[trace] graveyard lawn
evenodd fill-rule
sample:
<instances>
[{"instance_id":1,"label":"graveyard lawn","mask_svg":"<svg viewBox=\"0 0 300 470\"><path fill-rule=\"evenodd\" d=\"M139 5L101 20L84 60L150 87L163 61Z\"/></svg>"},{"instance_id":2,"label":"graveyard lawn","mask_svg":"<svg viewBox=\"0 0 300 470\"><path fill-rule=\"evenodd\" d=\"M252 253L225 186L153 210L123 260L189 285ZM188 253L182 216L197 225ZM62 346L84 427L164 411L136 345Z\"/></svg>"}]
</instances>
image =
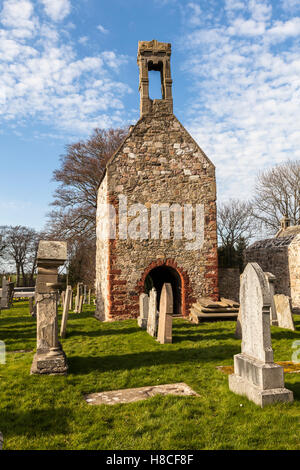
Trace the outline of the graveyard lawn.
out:
<instances>
[{"instance_id":1,"label":"graveyard lawn","mask_svg":"<svg viewBox=\"0 0 300 470\"><path fill-rule=\"evenodd\" d=\"M0 317L0 340L5 341L7 352L7 363L0 365L0 429L4 437L4 449L165 449L300 449L299 435L300 413L300 373L285 374L285 386L293 391L295 401L291 404L278 404L262 409L243 397L235 395L229 391L227 375L218 370L218 366L233 365L233 355L240 352L240 341L234 338L235 322L230 321L214 322L193 325L182 319L175 319L173 325L173 344L161 345L144 331L138 328L135 320L102 324L94 318L93 307L85 306L82 314L70 314L67 327L67 337L61 341L69 362L69 374L65 376L34 376L29 374L36 344L36 321L28 314L28 302L16 302L11 310L2 310ZM182 397L178 396L156 396L147 400L125 404L93 406L85 403L84 395L103 391L172 383L185 381L199 396ZM272 341L275 361L291 361L293 341L300 340L300 316L295 316L295 332L272 326Z\"/></svg>"}]
</instances>

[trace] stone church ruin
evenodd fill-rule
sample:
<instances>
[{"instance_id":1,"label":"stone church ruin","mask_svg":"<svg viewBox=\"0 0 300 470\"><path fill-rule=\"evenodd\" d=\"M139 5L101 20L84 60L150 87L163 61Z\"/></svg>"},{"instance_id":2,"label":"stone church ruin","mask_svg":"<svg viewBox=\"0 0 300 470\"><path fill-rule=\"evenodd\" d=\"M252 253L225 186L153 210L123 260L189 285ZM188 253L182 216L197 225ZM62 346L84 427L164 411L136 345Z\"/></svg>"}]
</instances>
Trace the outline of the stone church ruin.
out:
<instances>
[{"instance_id":1,"label":"stone church ruin","mask_svg":"<svg viewBox=\"0 0 300 470\"><path fill-rule=\"evenodd\" d=\"M173 293L173 313L188 316L192 304L201 296L218 300L217 244L216 221L216 192L215 167L173 113L172 85L170 61L171 44L154 41L140 41L138 45L139 86L140 98L140 119L130 130L126 138L107 164L98 192L96 276L96 293L97 299L96 318L108 321L138 317L139 312L139 296L155 288L157 292L157 304L159 305L161 289L164 283L171 284ZM162 98L151 100L149 96L149 71L160 73Z\"/></svg>"}]
</instances>

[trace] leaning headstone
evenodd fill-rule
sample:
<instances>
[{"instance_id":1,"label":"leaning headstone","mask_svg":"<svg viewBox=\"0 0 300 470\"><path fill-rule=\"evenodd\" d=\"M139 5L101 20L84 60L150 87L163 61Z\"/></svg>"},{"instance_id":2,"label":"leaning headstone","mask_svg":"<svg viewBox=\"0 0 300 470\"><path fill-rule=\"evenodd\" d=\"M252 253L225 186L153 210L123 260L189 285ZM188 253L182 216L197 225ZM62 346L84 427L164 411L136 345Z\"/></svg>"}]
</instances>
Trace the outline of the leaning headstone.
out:
<instances>
[{"instance_id":1,"label":"leaning headstone","mask_svg":"<svg viewBox=\"0 0 300 470\"><path fill-rule=\"evenodd\" d=\"M149 295L149 309L147 327L147 333L156 338L158 321L157 302L157 292L155 288L152 288Z\"/></svg>"},{"instance_id":2,"label":"leaning headstone","mask_svg":"<svg viewBox=\"0 0 300 470\"><path fill-rule=\"evenodd\" d=\"M173 303L173 296L172 287L170 283L165 283L162 289L160 298L159 315L159 319L157 340L162 344L168 343L172 343L172 325Z\"/></svg>"},{"instance_id":3,"label":"leaning headstone","mask_svg":"<svg viewBox=\"0 0 300 470\"><path fill-rule=\"evenodd\" d=\"M276 294L274 297L274 301L277 314L278 326L282 328L291 329L289 330L295 331L295 329L292 312L291 309L291 304L290 299L289 297L282 294Z\"/></svg>"},{"instance_id":4,"label":"leaning headstone","mask_svg":"<svg viewBox=\"0 0 300 470\"><path fill-rule=\"evenodd\" d=\"M146 329L147 327L148 316L149 308L149 297L147 294L143 293L142 293L139 298L140 315L138 318L138 326L142 328L142 329Z\"/></svg>"},{"instance_id":5,"label":"leaning headstone","mask_svg":"<svg viewBox=\"0 0 300 470\"><path fill-rule=\"evenodd\" d=\"M266 272L264 274L266 278L270 294L271 303L271 307L270 312L271 316L270 321L271 319L271 325L278 325L278 322L276 308L274 300L275 290L275 282L276 278L272 273Z\"/></svg>"},{"instance_id":6,"label":"leaning headstone","mask_svg":"<svg viewBox=\"0 0 300 470\"><path fill-rule=\"evenodd\" d=\"M67 256L67 246L66 242L54 241L40 241L37 256L37 264L38 270L36 286L37 324L37 350L32 363L31 374L66 374L68 369L66 357L58 340L58 317L57 300L58 286L57 282L58 278L58 267L65 263Z\"/></svg>"},{"instance_id":7,"label":"leaning headstone","mask_svg":"<svg viewBox=\"0 0 300 470\"><path fill-rule=\"evenodd\" d=\"M67 286L66 294L65 299L63 312L61 324L60 334L61 338L65 338L66 334L66 329L68 317L69 307L70 303L70 299L72 291L72 287L71 286Z\"/></svg>"},{"instance_id":8,"label":"leaning headstone","mask_svg":"<svg viewBox=\"0 0 300 470\"><path fill-rule=\"evenodd\" d=\"M284 387L284 376L283 367L273 362L273 352L271 344L270 321L270 295L266 279L262 270L257 263L248 263L244 271L240 288L240 300L243 335L241 353L234 356L234 374L229 376L229 386L230 390L237 394L247 396L247 398L262 407L277 402L288 402L293 401L293 393Z\"/></svg>"}]
</instances>

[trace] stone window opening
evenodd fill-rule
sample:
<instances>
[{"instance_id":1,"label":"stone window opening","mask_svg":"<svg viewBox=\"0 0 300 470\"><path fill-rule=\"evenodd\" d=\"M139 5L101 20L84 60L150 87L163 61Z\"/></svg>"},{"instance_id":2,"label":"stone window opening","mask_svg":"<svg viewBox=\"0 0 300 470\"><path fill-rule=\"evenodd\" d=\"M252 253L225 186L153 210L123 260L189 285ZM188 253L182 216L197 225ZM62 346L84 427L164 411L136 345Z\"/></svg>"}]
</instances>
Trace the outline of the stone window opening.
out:
<instances>
[{"instance_id":1,"label":"stone window opening","mask_svg":"<svg viewBox=\"0 0 300 470\"><path fill-rule=\"evenodd\" d=\"M149 295L150 291L154 286L157 291L157 307L159 310L159 306L161 291L164 283L170 283L172 287L173 295L173 314L181 314L182 296L182 285L180 276L178 272L173 268L169 266L162 265L154 268L149 272L145 280L145 292Z\"/></svg>"},{"instance_id":2,"label":"stone window opening","mask_svg":"<svg viewBox=\"0 0 300 470\"><path fill-rule=\"evenodd\" d=\"M163 83L163 64L160 60L156 65L152 61L148 61L148 70L149 92L149 97L151 100L158 99L165 99L165 93Z\"/></svg>"}]
</instances>

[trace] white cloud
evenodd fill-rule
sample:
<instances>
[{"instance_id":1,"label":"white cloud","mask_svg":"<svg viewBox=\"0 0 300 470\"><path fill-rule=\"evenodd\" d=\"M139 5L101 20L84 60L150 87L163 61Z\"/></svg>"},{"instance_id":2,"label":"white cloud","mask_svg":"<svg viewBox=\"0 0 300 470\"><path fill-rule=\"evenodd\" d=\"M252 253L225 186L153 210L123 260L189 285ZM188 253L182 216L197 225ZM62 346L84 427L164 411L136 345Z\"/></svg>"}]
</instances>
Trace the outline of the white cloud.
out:
<instances>
[{"instance_id":1,"label":"white cloud","mask_svg":"<svg viewBox=\"0 0 300 470\"><path fill-rule=\"evenodd\" d=\"M40 1L44 6L46 14L54 21L58 21L62 20L67 16L68 16L71 10L71 7L70 0L40 0Z\"/></svg>"},{"instance_id":2,"label":"white cloud","mask_svg":"<svg viewBox=\"0 0 300 470\"><path fill-rule=\"evenodd\" d=\"M94 56L78 57L72 42L66 42L66 36L62 37L59 31L53 23L39 21L29 0L21 0L24 9L21 13L15 0L5 0L0 16L0 52L1 56L0 69L0 126L6 124L12 126L21 125L28 120L37 120L55 129L64 130L81 135L90 133L94 127L107 127L118 125L124 121L123 96L131 92L129 87L120 81L118 74L123 64L127 62L127 58L112 51L104 51ZM26 35L24 31L31 32Z\"/></svg>"},{"instance_id":3,"label":"white cloud","mask_svg":"<svg viewBox=\"0 0 300 470\"><path fill-rule=\"evenodd\" d=\"M80 44L86 44L88 42L88 38L87 36L83 36L79 38L78 41Z\"/></svg>"},{"instance_id":4,"label":"white cloud","mask_svg":"<svg viewBox=\"0 0 300 470\"><path fill-rule=\"evenodd\" d=\"M299 16L285 22L279 21L274 22L274 23L273 27L268 30L268 36L270 36L281 41L285 40L286 38L291 37L299 36L300 34L300 20Z\"/></svg>"},{"instance_id":5,"label":"white cloud","mask_svg":"<svg viewBox=\"0 0 300 470\"><path fill-rule=\"evenodd\" d=\"M258 170L272 166L288 159L300 159L300 137L298 119L300 104L300 77L299 18L294 16L284 21L275 20L267 2L248 2L248 10L233 9L233 2L227 2L227 9L231 5L231 9L223 23L214 22L211 27L200 27L193 32L187 30L182 39L182 48L188 57L183 67L192 84L193 99L187 105L186 124L191 133L216 166L218 185L218 197L222 200L232 197L250 198ZM277 48L277 43L289 37L288 42Z\"/></svg>"},{"instance_id":6,"label":"white cloud","mask_svg":"<svg viewBox=\"0 0 300 470\"><path fill-rule=\"evenodd\" d=\"M282 3L282 8L287 10L290 11L295 11L299 9L300 9L300 0L283 0Z\"/></svg>"},{"instance_id":7,"label":"white cloud","mask_svg":"<svg viewBox=\"0 0 300 470\"><path fill-rule=\"evenodd\" d=\"M260 22L256 21L252 19L246 20L242 18L237 18L228 29L228 33L231 35L246 36L253 36L260 35L264 34L265 30L265 23L260 21Z\"/></svg>"},{"instance_id":8,"label":"white cloud","mask_svg":"<svg viewBox=\"0 0 300 470\"><path fill-rule=\"evenodd\" d=\"M240 10L245 8L245 3L239 0L225 0L225 10Z\"/></svg>"},{"instance_id":9,"label":"white cloud","mask_svg":"<svg viewBox=\"0 0 300 470\"><path fill-rule=\"evenodd\" d=\"M34 35L38 24L38 20L33 15L33 7L32 3L28 0L5 0L3 3L3 7L0 16L0 20L4 27L9 28L11 32L11 36L22 38L28 38Z\"/></svg>"},{"instance_id":10,"label":"white cloud","mask_svg":"<svg viewBox=\"0 0 300 470\"><path fill-rule=\"evenodd\" d=\"M272 5L265 1L250 0L248 6L251 13L252 18L257 21L263 21L268 20L271 18L272 12Z\"/></svg>"},{"instance_id":11,"label":"white cloud","mask_svg":"<svg viewBox=\"0 0 300 470\"><path fill-rule=\"evenodd\" d=\"M110 31L105 28L100 24L97 26L97 28L100 32L104 34L108 34L109 32Z\"/></svg>"}]
</instances>

